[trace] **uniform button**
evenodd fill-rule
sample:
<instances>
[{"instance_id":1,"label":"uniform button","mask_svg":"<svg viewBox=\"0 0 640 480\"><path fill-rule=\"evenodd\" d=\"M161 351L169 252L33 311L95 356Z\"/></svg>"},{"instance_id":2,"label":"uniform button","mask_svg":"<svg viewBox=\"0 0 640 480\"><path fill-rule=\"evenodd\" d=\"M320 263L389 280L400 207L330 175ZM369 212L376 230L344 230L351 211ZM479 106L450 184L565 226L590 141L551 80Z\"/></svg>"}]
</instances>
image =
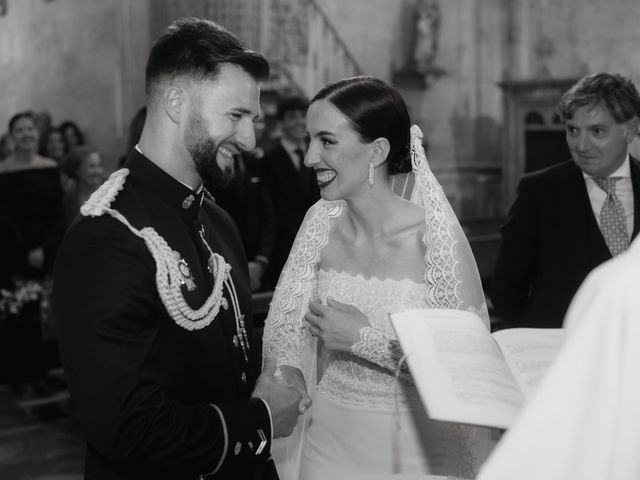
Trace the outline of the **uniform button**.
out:
<instances>
[{"instance_id":1,"label":"uniform button","mask_svg":"<svg viewBox=\"0 0 640 480\"><path fill-rule=\"evenodd\" d=\"M236 456L240 454L242 447L242 446L241 442L238 442L235 444L234 453Z\"/></svg>"},{"instance_id":2,"label":"uniform button","mask_svg":"<svg viewBox=\"0 0 640 480\"><path fill-rule=\"evenodd\" d=\"M245 372L242 372L241 378L242 382L246 384L247 379L246 374Z\"/></svg>"},{"instance_id":3,"label":"uniform button","mask_svg":"<svg viewBox=\"0 0 640 480\"><path fill-rule=\"evenodd\" d=\"M195 199L196 198L192 195L189 195L183 200L182 205L183 209L188 209L192 204Z\"/></svg>"}]
</instances>

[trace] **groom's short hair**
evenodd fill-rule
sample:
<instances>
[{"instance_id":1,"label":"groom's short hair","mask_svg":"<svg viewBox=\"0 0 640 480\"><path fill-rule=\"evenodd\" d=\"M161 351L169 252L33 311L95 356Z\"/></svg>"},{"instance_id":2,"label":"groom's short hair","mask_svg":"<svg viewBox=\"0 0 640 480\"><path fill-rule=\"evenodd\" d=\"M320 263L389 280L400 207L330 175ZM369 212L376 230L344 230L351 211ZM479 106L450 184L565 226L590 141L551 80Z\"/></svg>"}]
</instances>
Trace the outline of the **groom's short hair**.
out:
<instances>
[{"instance_id":1,"label":"groom's short hair","mask_svg":"<svg viewBox=\"0 0 640 480\"><path fill-rule=\"evenodd\" d=\"M267 80L269 73L269 64L262 55L249 49L230 32L220 25L208 20L190 17L174 21L156 41L151 48L145 71L145 80L146 90L149 97L153 95L155 86L164 80L184 76L196 81L214 80L222 64L230 64L239 66L257 81Z\"/></svg>"}]
</instances>

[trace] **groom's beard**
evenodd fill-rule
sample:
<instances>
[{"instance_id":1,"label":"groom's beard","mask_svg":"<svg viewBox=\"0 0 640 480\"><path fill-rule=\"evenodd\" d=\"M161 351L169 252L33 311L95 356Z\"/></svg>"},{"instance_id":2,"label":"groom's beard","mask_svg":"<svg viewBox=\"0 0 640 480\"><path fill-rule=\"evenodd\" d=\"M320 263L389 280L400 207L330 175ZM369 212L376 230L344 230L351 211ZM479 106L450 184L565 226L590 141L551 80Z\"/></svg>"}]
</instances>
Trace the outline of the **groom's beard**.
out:
<instances>
[{"instance_id":1,"label":"groom's beard","mask_svg":"<svg viewBox=\"0 0 640 480\"><path fill-rule=\"evenodd\" d=\"M197 172L206 186L213 188L225 188L235 176L234 162L229 163L225 163L223 170L219 165L217 159L219 145L209 136L205 128L201 113L195 112L189 117L185 137L185 145L193 160Z\"/></svg>"}]
</instances>

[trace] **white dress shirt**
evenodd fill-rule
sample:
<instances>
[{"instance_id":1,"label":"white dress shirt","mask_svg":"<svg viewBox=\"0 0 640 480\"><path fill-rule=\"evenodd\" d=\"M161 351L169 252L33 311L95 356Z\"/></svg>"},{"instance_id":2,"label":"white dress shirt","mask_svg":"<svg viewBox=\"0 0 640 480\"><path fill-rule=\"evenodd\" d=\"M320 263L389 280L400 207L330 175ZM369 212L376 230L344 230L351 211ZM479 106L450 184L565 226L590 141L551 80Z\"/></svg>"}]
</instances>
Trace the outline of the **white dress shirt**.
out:
<instances>
[{"instance_id":1,"label":"white dress shirt","mask_svg":"<svg viewBox=\"0 0 640 480\"><path fill-rule=\"evenodd\" d=\"M628 238L630 239L634 226L634 204L633 191L630 174L630 158L628 154L622 165L608 177L621 177L615 184L615 193L622 205L624 210ZM594 214L599 226L601 226L600 212L607 195L604 190L597 185L591 176L583 173L588 194Z\"/></svg>"}]
</instances>

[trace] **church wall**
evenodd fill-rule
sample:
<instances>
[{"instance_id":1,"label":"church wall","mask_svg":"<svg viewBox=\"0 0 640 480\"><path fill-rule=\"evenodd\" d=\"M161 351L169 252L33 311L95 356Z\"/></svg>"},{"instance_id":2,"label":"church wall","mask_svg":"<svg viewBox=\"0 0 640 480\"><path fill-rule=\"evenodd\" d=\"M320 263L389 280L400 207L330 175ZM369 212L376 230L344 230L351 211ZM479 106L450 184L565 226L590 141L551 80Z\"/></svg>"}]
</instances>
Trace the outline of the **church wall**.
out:
<instances>
[{"instance_id":1,"label":"church wall","mask_svg":"<svg viewBox=\"0 0 640 480\"><path fill-rule=\"evenodd\" d=\"M403 18L406 13L405 1L399 0L315 0L318 5L328 17L358 62L363 74L375 76L390 82L394 65L399 63L399 54L398 43L402 41L406 34L403 30L404 25Z\"/></svg>"},{"instance_id":2,"label":"church wall","mask_svg":"<svg viewBox=\"0 0 640 480\"><path fill-rule=\"evenodd\" d=\"M439 46L434 65L445 72L432 80L426 90L401 81L395 83L411 107L413 119L423 128L430 161L458 213L465 218L488 217L504 214L504 209L513 199L501 199L501 177L503 129L503 98L498 82L512 79L578 78L589 73L602 71L619 72L630 77L640 86L640 31L637 27L640 16L640 3L636 0L614 0L610 2L590 0L440 0L441 19ZM364 72L393 82L395 72L410 61L415 22L413 12L419 0L388 1L382 0L318 0L362 66ZM632 153L640 155L640 145L633 144Z\"/></svg>"},{"instance_id":3,"label":"church wall","mask_svg":"<svg viewBox=\"0 0 640 480\"><path fill-rule=\"evenodd\" d=\"M513 42L509 47L510 64L509 73L513 78L579 78L588 74L607 71L620 73L631 78L640 89L640 31L638 27L640 20L640 3L636 0L614 0L606 3L595 0L518 0L511 5L514 11ZM640 156L640 141L636 139L631 150L634 155Z\"/></svg>"},{"instance_id":4,"label":"church wall","mask_svg":"<svg viewBox=\"0 0 640 480\"><path fill-rule=\"evenodd\" d=\"M478 195L482 196L488 190L494 197L499 194L499 178L497 174L501 159L500 154L502 105L498 84L502 76L502 35L503 14L501 0L440 0L441 22L435 66L444 73L430 80L427 89L403 81L402 76L395 73L406 69L411 62L414 45L416 0L353 0L346 2L339 0L319 0L318 3L329 17L359 63L364 73L377 76L395 85L403 95L410 109L413 120L422 128L430 162L457 212L467 217L488 216L496 214L497 200L476 201Z\"/></svg>"},{"instance_id":5,"label":"church wall","mask_svg":"<svg viewBox=\"0 0 640 480\"><path fill-rule=\"evenodd\" d=\"M131 117L144 102L144 64L149 45L148 1L103 0L99 1L69 0L7 0L7 13L0 18L0 131L5 131L10 117L19 110L50 111L55 125L68 119L76 122L85 134L86 140L101 152L108 169L114 167L118 158L124 154L128 125Z\"/></svg>"},{"instance_id":6,"label":"church wall","mask_svg":"<svg viewBox=\"0 0 640 480\"><path fill-rule=\"evenodd\" d=\"M515 20L513 47L521 62L514 62L512 70L515 77L530 78L549 76L556 78L574 77L602 71L617 72L630 76L636 81L640 80L640 51L637 47L640 37L638 22L640 18L640 3L635 0L615 0L608 2L593 0L517 0L514 5L517 12Z\"/></svg>"},{"instance_id":7,"label":"church wall","mask_svg":"<svg viewBox=\"0 0 640 480\"><path fill-rule=\"evenodd\" d=\"M429 80L427 89L400 82L397 73L407 67L411 60L415 27L414 11L418 0L316 0L364 71L396 84L408 103L415 121L422 127L431 163L458 212L465 217L495 216L511 199L498 199L502 160L503 98L498 83L506 79L573 78L597 71L620 71L640 84L640 31L637 26L640 15L640 3L636 0L613 0L605 3L594 0L439 0L441 15L438 50L433 64L444 73ZM7 0L8 11L0 20L0 131L4 130L11 114L24 109L49 110L57 123L68 118L76 121L112 166L124 152L128 121L144 101L143 69L151 35L155 36L178 12L206 10L202 1L188 0Z\"/></svg>"}]
</instances>

